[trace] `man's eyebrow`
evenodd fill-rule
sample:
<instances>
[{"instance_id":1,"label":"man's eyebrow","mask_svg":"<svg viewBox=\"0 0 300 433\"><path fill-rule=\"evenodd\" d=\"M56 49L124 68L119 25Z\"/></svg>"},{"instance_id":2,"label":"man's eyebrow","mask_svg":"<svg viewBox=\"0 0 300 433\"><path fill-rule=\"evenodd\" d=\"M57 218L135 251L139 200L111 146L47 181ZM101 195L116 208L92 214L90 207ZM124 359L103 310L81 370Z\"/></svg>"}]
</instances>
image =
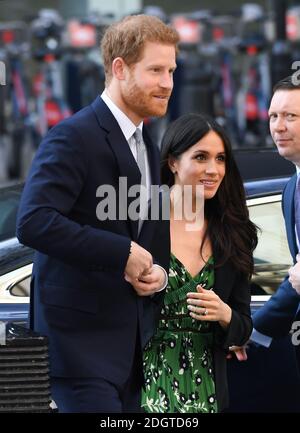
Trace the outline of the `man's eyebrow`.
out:
<instances>
[{"instance_id":1,"label":"man's eyebrow","mask_svg":"<svg viewBox=\"0 0 300 433\"><path fill-rule=\"evenodd\" d=\"M292 114L299 114L299 110L298 113L296 109L291 109L289 110L278 111L272 110L273 111L268 111L268 115L275 114L283 114L281 115Z\"/></svg>"}]
</instances>

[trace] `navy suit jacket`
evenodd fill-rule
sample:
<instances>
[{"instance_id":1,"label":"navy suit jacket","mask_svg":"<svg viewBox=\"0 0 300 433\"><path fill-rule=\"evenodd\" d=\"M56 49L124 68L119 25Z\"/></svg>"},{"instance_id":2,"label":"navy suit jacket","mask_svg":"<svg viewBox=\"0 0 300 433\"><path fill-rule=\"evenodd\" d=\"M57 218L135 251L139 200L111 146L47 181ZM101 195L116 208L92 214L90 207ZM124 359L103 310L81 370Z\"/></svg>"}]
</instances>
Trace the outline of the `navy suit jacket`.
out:
<instances>
[{"instance_id":1,"label":"navy suit jacket","mask_svg":"<svg viewBox=\"0 0 300 433\"><path fill-rule=\"evenodd\" d=\"M274 338L278 337L282 337L288 334L297 312L299 305L300 297L290 284L287 276L281 284L275 293L266 304L255 313L253 317L253 324L255 329L264 334ZM295 233L295 220L294 197L297 175L295 174L287 184L283 192L282 204L283 214L285 219L287 238L290 250L294 263L295 263L298 250Z\"/></svg>"},{"instance_id":2,"label":"navy suit jacket","mask_svg":"<svg viewBox=\"0 0 300 433\"><path fill-rule=\"evenodd\" d=\"M111 185L119 193L119 176L127 177L128 187L140 183L140 172L126 140L116 120L101 98L97 97L92 104L50 130L38 149L26 182L20 205L17 224L17 235L20 242L36 249L33 271L31 302L31 324L35 330L49 337L51 374L55 376L84 377L102 377L117 384L124 383L133 361L137 339L144 345L153 333L161 306L163 292L151 297L138 297L133 287L123 279L132 239L152 253L154 259L168 271L169 261L169 225L167 221L145 221L138 239L138 222L127 219L99 221L95 213L100 199L95 195L99 185ZM159 153L144 130L144 139L147 148L153 184L159 184ZM128 198L127 208L133 198Z\"/></svg>"}]
</instances>

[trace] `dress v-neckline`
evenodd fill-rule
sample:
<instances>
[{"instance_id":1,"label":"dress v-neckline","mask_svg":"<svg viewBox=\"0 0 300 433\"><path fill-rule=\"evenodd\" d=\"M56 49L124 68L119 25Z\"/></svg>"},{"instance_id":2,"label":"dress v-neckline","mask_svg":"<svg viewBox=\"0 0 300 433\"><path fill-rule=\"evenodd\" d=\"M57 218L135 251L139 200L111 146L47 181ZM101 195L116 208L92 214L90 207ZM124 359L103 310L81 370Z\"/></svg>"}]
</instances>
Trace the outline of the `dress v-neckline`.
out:
<instances>
[{"instance_id":1,"label":"dress v-neckline","mask_svg":"<svg viewBox=\"0 0 300 433\"><path fill-rule=\"evenodd\" d=\"M179 260L175 254L171 252L171 254L174 258L180 265L180 266L184 268L185 271L191 279L195 280L199 274L203 271L208 264L212 258L212 255L209 257L207 261L204 265L196 274L197 275L192 276L192 275L188 270L184 264L183 264L181 260Z\"/></svg>"}]
</instances>

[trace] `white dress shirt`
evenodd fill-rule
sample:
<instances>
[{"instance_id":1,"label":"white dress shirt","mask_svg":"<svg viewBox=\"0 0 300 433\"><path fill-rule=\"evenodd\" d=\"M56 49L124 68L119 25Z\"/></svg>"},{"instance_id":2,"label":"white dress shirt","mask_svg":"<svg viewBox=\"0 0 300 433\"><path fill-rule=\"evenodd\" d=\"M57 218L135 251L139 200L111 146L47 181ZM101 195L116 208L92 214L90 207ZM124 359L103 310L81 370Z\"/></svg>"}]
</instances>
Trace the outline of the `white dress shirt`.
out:
<instances>
[{"instance_id":1,"label":"white dress shirt","mask_svg":"<svg viewBox=\"0 0 300 433\"><path fill-rule=\"evenodd\" d=\"M297 232L296 225L295 223L295 231L296 241L298 249L299 252L299 248L300 246ZM299 173L300 173L300 169L297 165L296 168L297 176L296 187L297 189L297 184L300 180Z\"/></svg>"},{"instance_id":2,"label":"white dress shirt","mask_svg":"<svg viewBox=\"0 0 300 433\"><path fill-rule=\"evenodd\" d=\"M119 125L121 130L127 141L130 149L134 157L135 161L137 161L137 155L136 144L135 139L132 137L138 127L142 133L143 127L143 121L136 127L134 123L128 117L112 100L108 94L104 88L104 90L101 95L102 100L103 100L110 110ZM151 175L149 163L148 153L146 151L145 156L146 180L146 184L148 191L148 197L151 197ZM163 287L157 290L157 292L165 289L167 285L168 281L168 276L164 268L157 264L153 265L162 269L165 275L165 279Z\"/></svg>"},{"instance_id":3,"label":"white dress shirt","mask_svg":"<svg viewBox=\"0 0 300 433\"><path fill-rule=\"evenodd\" d=\"M143 121L136 127L134 123L129 119L125 113L121 111L117 105L112 101L106 91L104 90L101 95L101 97L112 113L119 125L121 130L127 141L130 149L134 157L135 161L137 161L137 156L136 143L133 135L138 127L143 132ZM148 197L152 196L151 195L151 173L149 164L149 160L147 152L145 154L146 180L146 184L148 191Z\"/></svg>"}]
</instances>

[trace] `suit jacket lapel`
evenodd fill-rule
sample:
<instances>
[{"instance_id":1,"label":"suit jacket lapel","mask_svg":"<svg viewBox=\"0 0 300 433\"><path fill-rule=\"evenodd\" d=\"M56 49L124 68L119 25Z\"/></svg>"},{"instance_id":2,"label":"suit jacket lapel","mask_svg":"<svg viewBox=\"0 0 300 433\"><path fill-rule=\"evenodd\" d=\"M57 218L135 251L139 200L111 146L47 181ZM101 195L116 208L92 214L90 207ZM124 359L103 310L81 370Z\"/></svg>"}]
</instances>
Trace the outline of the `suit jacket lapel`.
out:
<instances>
[{"instance_id":1,"label":"suit jacket lapel","mask_svg":"<svg viewBox=\"0 0 300 433\"><path fill-rule=\"evenodd\" d=\"M149 163L151 174L151 181L152 185L160 185L160 175L159 152L157 147L151 140L146 127L144 127L143 130L143 136L145 144L146 144L147 152Z\"/></svg>"},{"instance_id":2,"label":"suit jacket lapel","mask_svg":"<svg viewBox=\"0 0 300 433\"><path fill-rule=\"evenodd\" d=\"M119 170L119 176L127 178L127 193L129 188L134 185L140 184L141 180L141 175L135 160L129 147L128 143L123 134L116 120L100 96L91 104L94 110L101 128L107 131L107 141L113 152L117 162ZM138 221L134 221L129 218L129 222L134 240L137 238L138 225ZM128 197L127 199L128 207L135 197Z\"/></svg>"},{"instance_id":3,"label":"suit jacket lapel","mask_svg":"<svg viewBox=\"0 0 300 433\"><path fill-rule=\"evenodd\" d=\"M157 146L153 144L151 140L146 127L143 127L143 138L146 145L147 151L148 160L151 174L151 185L160 185L160 164L159 151ZM150 202L148 212L148 220L145 220L140 233L139 242L142 245L146 246L153 241L152 240L155 230L155 225L158 221L151 221L151 207L153 203ZM154 206L159 206L159 204L155 202Z\"/></svg>"},{"instance_id":4,"label":"suit jacket lapel","mask_svg":"<svg viewBox=\"0 0 300 433\"><path fill-rule=\"evenodd\" d=\"M295 232L295 215L294 200L294 196L297 178L296 173L290 180L287 184L284 190L283 195L282 203L284 216L285 220L287 235L288 242L291 254L295 258L298 251Z\"/></svg>"}]
</instances>

